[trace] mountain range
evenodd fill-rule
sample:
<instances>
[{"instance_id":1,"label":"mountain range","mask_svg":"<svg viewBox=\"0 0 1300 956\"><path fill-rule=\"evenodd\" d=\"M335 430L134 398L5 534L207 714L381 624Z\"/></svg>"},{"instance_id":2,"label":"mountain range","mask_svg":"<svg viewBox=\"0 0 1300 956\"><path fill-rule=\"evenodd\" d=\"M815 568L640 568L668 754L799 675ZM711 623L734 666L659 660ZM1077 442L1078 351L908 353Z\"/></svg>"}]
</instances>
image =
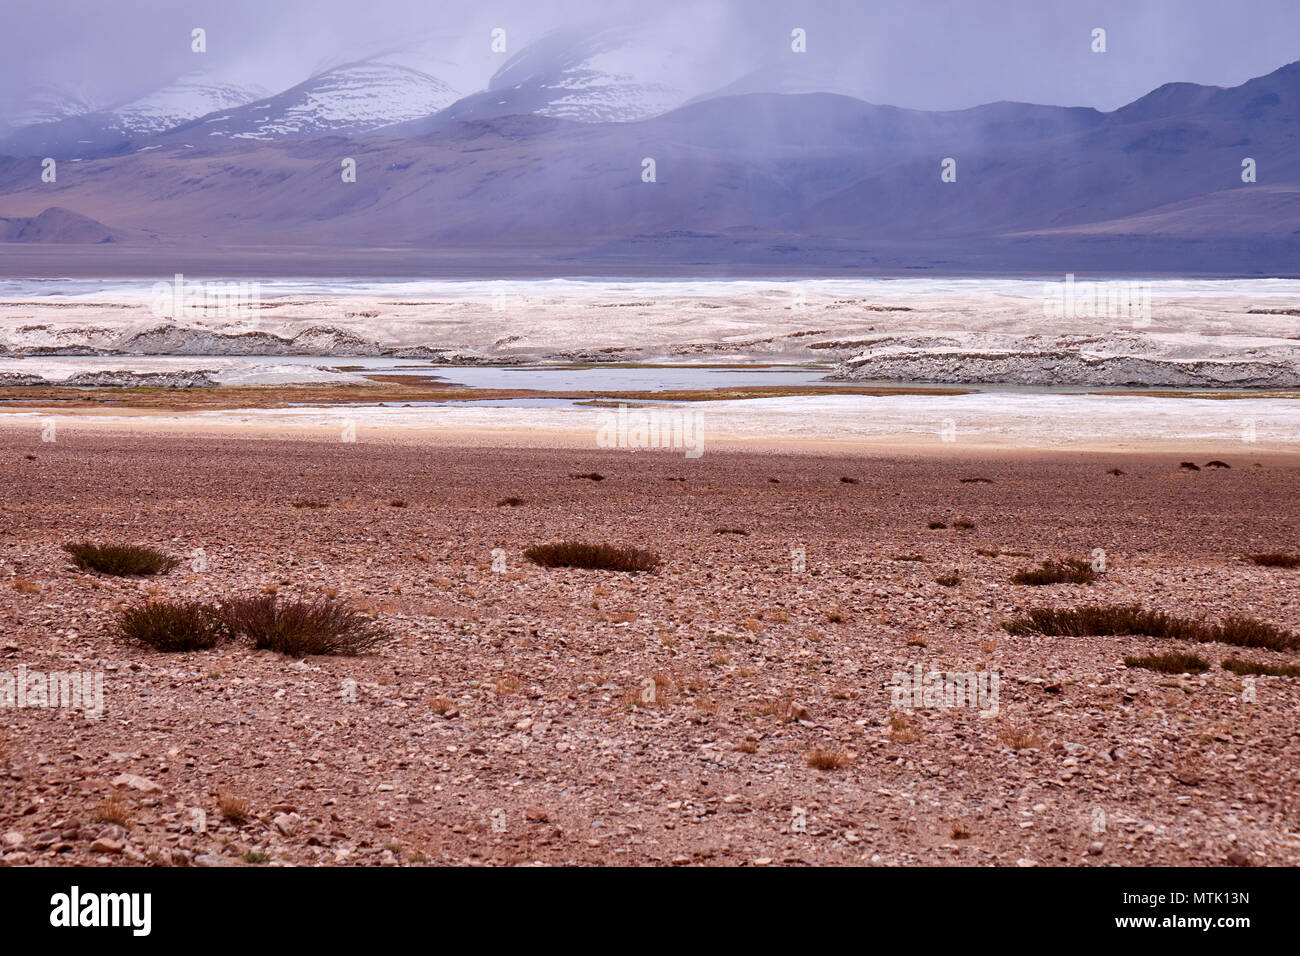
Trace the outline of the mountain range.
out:
<instances>
[{"instance_id":1,"label":"mountain range","mask_svg":"<svg viewBox=\"0 0 1300 956\"><path fill-rule=\"evenodd\" d=\"M422 250L528 248L561 264L663 264L702 269L740 264L797 270L1086 271L1293 275L1300 271L1300 62L1228 89L1172 82L1113 112L1004 102L959 111L933 112L881 106L836 93L803 92L810 80L779 71L751 75L716 95L702 98L598 69L607 38L583 42L561 34L508 60L486 91L460 98L438 78L396 63L364 62L339 66L276 96L247 96L190 79L193 98L163 98L60 120L84 130L111 114L119 130L60 166L56 184L40 181L39 151L13 150L0 160L0 215L10 222L8 241L229 245L233 247L384 248ZM219 95L233 102L160 131L161 117L194 111L187 103ZM42 228L13 226L54 208L61 212ZM355 161L356 182L343 182L343 160ZM1243 181L1243 163L1253 168L1256 182Z\"/></svg>"}]
</instances>

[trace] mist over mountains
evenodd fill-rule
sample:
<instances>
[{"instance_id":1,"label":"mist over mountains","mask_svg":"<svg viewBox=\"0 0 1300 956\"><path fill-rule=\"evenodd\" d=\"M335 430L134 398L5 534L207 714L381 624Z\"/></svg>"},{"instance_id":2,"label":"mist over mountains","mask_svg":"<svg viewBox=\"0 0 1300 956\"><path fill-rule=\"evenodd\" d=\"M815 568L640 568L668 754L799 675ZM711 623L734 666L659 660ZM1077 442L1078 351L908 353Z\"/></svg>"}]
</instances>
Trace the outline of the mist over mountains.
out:
<instances>
[{"instance_id":1,"label":"mist over mountains","mask_svg":"<svg viewBox=\"0 0 1300 956\"><path fill-rule=\"evenodd\" d=\"M483 91L465 93L397 54L338 64L274 95L197 73L111 110L87 110L84 101L45 90L35 116L68 115L12 131L0 144L0 210L7 242L220 247L528 250L574 272L584 264L670 265L703 270L744 265L774 269L1123 272L1294 275L1300 265L1300 62L1230 88L1171 82L1114 111L1000 102L953 112L879 106L835 90L835 78L799 61L753 70L707 94L673 86L671 63L652 73L619 56L627 31L556 31L506 59ZM46 156L57 161L56 182L41 180ZM355 162L355 183L340 174L346 159Z\"/></svg>"}]
</instances>

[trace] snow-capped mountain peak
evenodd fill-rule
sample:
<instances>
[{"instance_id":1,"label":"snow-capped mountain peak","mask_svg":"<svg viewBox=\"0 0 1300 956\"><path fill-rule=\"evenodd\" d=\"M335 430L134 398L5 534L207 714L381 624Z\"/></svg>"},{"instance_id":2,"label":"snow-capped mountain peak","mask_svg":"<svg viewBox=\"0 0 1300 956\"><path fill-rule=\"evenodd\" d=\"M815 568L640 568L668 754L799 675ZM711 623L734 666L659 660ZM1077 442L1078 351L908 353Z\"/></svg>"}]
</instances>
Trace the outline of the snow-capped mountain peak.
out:
<instances>
[{"instance_id":1,"label":"snow-capped mountain peak","mask_svg":"<svg viewBox=\"0 0 1300 956\"><path fill-rule=\"evenodd\" d=\"M433 114L457 99L459 94L439 78L382 58L345 64L322 72L280 94L258 99L235 110L217 108L198 123L206 134L242 139L269 139L287 136L355 135Z\"/></svg>"},{"instance_id":2,"label":"snow-capped mountain peak","mask_svg":"<svg viewBox=\"0 0 1300 956\"><path fill-rule=\"evenodd\" d=\"M224 81L202 71L184 75L172 83L114 109L118 126L126 135L135 136L157 134L214 111L236 108L268 95L268 91L258 86Z\"/></svg>"}]
</instances>

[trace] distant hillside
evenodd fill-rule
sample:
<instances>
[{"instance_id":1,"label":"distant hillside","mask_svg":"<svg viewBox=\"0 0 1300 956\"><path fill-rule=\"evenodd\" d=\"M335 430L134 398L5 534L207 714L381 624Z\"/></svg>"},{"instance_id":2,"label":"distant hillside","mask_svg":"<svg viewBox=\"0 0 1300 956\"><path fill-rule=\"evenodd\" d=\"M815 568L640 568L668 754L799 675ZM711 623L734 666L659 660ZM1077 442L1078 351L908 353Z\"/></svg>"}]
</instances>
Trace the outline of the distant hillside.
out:
<instances>
[{"instance_id":1,"label":"distant hillside","mask_svg":"<svg viewBox=\"0 0 1300 956\"><path fill-rule=\"evenodd\" d=\"M535 244L580 263L585 258L674 263L755 262L802 266L830 257L838 269L889 261L929 268L1185 270L1243 274L1296 273L1300 258L1300 63L1230 89L1170 84L1113 113L1003 102L950 113L904 110L831 94L752 93L700 101L639 122L585 123L530 113L450 119L463 100L421 135L253 140L200 136L202 122L152 141L148 149L61 166L57 184L41 184L35 159L0 159L0 214L25 215L54 204L129 231L181 241L434 249ZM339 178L344 157L356 160L357 182ZM941 181L941 161L955 159L956 182ZM1242 182L1242 162L1254 160L1259 182ZM644 159L654 159L655 182L643 182Z\"/></svg>"}]
</instances>

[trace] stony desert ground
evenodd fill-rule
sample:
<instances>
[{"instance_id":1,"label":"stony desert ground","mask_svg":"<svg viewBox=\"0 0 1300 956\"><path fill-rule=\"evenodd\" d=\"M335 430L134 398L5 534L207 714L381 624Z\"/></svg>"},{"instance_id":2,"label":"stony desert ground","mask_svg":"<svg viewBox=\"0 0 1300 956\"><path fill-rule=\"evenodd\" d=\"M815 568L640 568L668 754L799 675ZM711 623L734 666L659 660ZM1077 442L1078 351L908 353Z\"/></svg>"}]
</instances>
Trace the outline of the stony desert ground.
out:
<instances>
[{"instance_id":1,"label":"stony desert ground","mask_svg":"<svg viewBox=\"0 0 1300 956\"><path fill-rule=\"evenodd\" d=\"M465 864L1300 865L1298 678L1257 677L1252 693L1222 659L1300 664L1298 654L1130 637L1013 637L999 625L1028 608L1127 603L1216 620L1235 612L1300 630L1300 571L1252 566L1243 553L1294 549L1300 537L1300 460L1242 447L1224 469L1180 470L1181 455L1057 452L863 452L835 455L715 450L692 462L679 453L472 447L362 437L357 443L80 429L72 425L46 444L32 428L0 428L0 669L104 671L105 715L30 707L5 713L0 754L0 851L6 864ZM234 645L170 655L120 643L110 633L115 610L153 595L211 599L266 591L337 594L376 615L393 637L368 655L295 660ZM991 671L1000 675L998 710L892 707L891 678L918 665L927 671ZM84 538L151 544L184 559L181 567L155 579L109 578L73 569L59 545ZM538 568L522 557L528 545L572 538L653 549L664 563L650 574ZM1049 557L1086 557L1102 548L1107 572L1093 585L1014 586L1011 575ZM1124 656L1188 649L1214 664L1198 677L1124 667ZM225 820L220 809L243 802L247 819Z\"/></svg>"}]
</instances>

